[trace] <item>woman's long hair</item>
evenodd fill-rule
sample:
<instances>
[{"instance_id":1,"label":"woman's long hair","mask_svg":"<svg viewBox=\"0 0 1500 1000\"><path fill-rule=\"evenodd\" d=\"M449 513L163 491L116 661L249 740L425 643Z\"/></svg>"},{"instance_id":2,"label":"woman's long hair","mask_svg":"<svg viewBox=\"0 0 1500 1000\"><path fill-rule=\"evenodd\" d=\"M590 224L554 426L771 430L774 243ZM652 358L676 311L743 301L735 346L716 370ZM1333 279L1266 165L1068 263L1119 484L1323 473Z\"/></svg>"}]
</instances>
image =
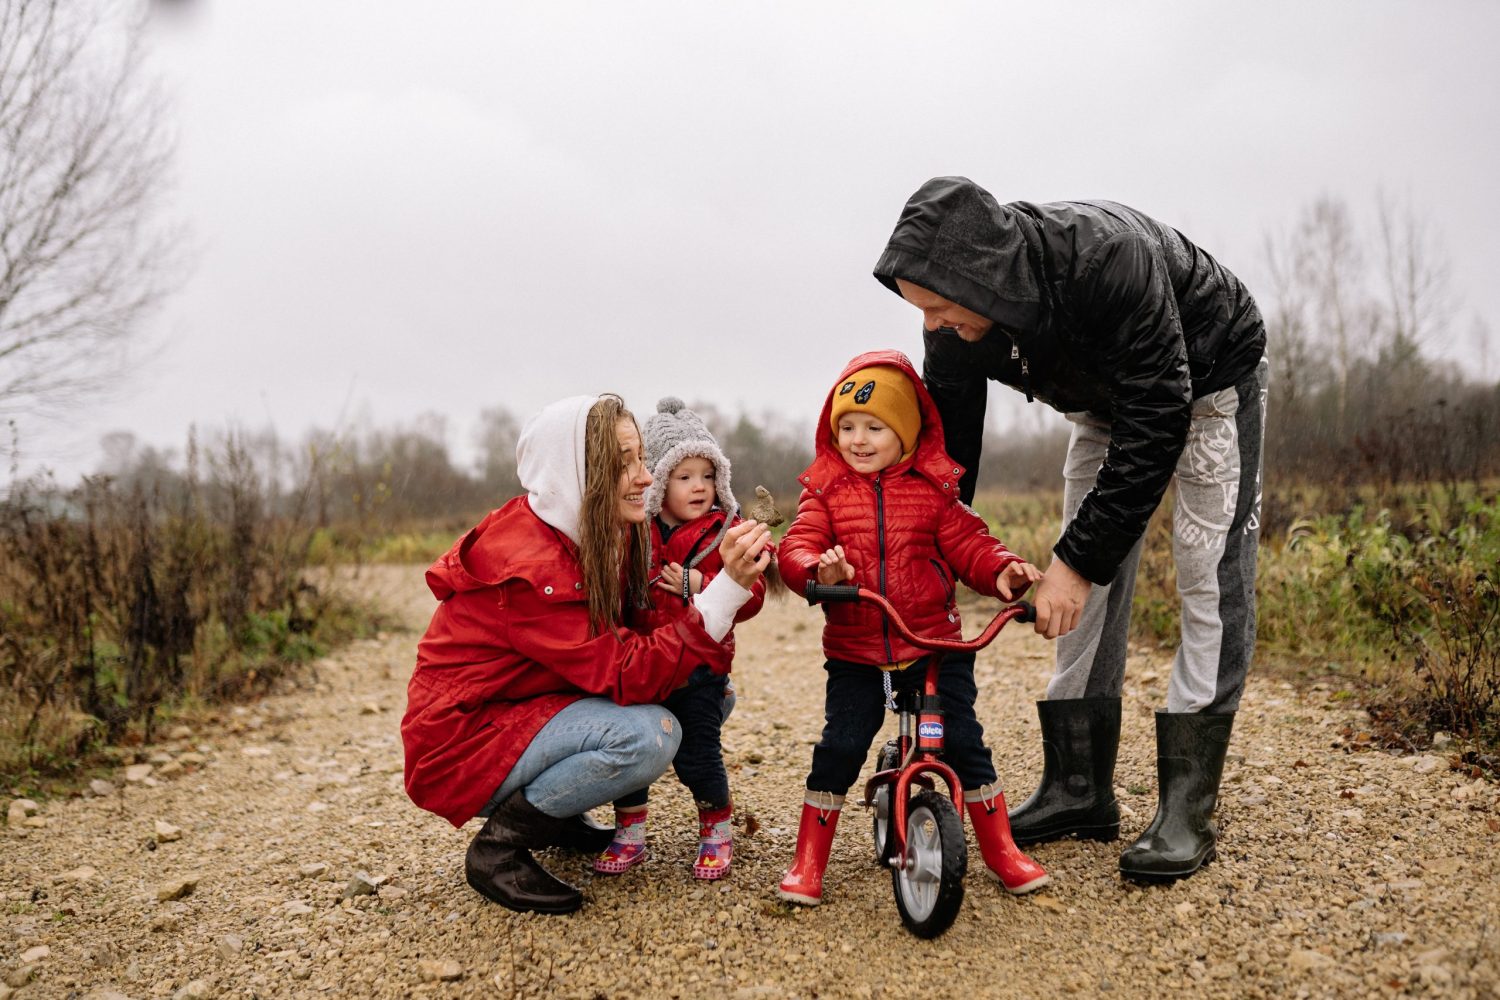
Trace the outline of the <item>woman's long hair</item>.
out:
<instances>
[{"instance_id":1,"label":"woman's long hair","mask_svg":"<svg viewBox=\"0 0 1500 1000\"><path fill-rule=\"evenodd\" d=\"M580 515L580 552L592 634L597 635L621 623L627 600L632 608L643 607L648 591L649 551L649 529L646 523L630 525L623 530L619 513L619 483L625 470L616 430L620 419L635 420L620 397L606 393L588 412L585 434L585 480Z\"/></svg>"}]
</instances>

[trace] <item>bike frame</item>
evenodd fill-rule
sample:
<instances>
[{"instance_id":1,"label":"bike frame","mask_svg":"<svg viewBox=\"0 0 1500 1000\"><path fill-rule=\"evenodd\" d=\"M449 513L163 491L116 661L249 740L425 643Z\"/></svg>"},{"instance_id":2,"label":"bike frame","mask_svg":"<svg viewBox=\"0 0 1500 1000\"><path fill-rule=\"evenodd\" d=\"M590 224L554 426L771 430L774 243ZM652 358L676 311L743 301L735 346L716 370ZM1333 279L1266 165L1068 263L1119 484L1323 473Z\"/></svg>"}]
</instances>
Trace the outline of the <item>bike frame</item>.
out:
<instances>
[{"instance_id":1,"label":"bike frame","mask_svg":"<svg viewBox=\"0 0 1500 1000\"><path fill-rule=\"evenodd\" d=\"M873 803L876 790L886 783L891 785L890 817L887 826L887 860L894 868L905 868L907 857L906 828L911 784L931 787L931 774L943 779L960 818L965 814L961 784L952 768L939 759L944 745L944 723L936 686L943 652L975 652L991 643L1005 625L1014 619L1033 620L1035 611L1025 601L1002 608L977 637L969 640L927 637L913 632L883 594L853 585L823 585L809 582L806 593L809 604L833 600L871 602L879 607L900 636L912 645L928 650L922 694L913 712L911 704L912 692L902 692L904 705L898 712L898 745L902 759L897 767L876 773L865 784L864 802Z\"/></svg>"},{"instance_id":2,"label":"bike frame","mask_svg":"<svg viewBox=\"0 0 1500 1000\"><path fill-rule=\"evenodd\" d=\"M905 868L907 855L906 830L910 786L914 783L930 788L931 780L920 780L924 775L937 775L947 784L949 796L962 816L963 812L962 788L954 770L940 759L944 742L942 712L938 706L937 683L941 660L941 654L927 655L923 688L916 712L911 709L910 701L915 693L902 692L902 700L908 704L898 711L898 744L901 762L897 767L875 774L865 784L864 801L873 803L876 790L883 784L891 784L890 818L887 827L887 861L897 868ZM912 722L919 719L915 738L912 732ZM929 728L925 736L923 730L934 725L938 727L935 736Z\"/></svg>"}]
</instances>

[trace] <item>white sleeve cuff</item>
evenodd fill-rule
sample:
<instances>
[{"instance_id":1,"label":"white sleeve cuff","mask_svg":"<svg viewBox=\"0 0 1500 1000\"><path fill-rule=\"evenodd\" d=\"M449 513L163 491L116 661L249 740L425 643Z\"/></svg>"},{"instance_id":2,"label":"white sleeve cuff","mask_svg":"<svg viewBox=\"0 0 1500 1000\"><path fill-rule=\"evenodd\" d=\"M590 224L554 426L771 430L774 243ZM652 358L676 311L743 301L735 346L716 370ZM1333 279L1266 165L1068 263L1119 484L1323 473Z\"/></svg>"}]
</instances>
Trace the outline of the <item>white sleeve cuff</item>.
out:
<instances>
[{"instance_id":1,"label":"white sleeve cuff","mask_svg":"<svg viewBox=\"0 0 1500 1000\"><path fill-rule=\"evenodd\" d=\"M722 641L733 627L735 614L752 597L751 592L734 581L727 572L719 572L702 592L694 597L694 603L702 616L705 630L715 641Z\"/></svg>"}]
</instances>

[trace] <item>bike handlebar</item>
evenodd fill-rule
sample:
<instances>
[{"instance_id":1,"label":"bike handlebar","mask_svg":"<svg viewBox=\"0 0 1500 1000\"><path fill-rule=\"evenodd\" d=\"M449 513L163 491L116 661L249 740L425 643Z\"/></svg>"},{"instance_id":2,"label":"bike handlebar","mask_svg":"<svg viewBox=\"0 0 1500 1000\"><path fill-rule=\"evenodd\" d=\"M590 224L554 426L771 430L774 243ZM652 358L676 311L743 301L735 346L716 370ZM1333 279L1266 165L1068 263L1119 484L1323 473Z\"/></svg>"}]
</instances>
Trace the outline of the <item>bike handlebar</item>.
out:
<instances>
[{"instance_id":1,"label":"bike handlebar","mask_svg":"<svg viewBox=\"0 0 1500 1000\"><path fill-rule=\"evenodd\" d=\"M814 605L824 602L854 602L859 600L861 587L851 584L837 584L831 585L821 584L815 581L808 581L805 590L805 597L810 605Z\"/></svg>"},{"instance_id":2,"label":"bike handlebar","mask_svg":"<svg viewBox=\"0 0 1500 1000\"><path fill-rule=\"evenodd\" d=\"M881 594L853 584L826 585L809 580L804 595L810 606L825 602L854 602L865 601L876 604L899 634L912 645L932 651L969 652L977 651L990 643L1004 626L1011 621L1034 622L1036 615L1034 607L1029 602L1019 601L1003 607L977 637L971 640L938 638L918 635L909 628L893 605Z\"/></svg>"}]
</instances>

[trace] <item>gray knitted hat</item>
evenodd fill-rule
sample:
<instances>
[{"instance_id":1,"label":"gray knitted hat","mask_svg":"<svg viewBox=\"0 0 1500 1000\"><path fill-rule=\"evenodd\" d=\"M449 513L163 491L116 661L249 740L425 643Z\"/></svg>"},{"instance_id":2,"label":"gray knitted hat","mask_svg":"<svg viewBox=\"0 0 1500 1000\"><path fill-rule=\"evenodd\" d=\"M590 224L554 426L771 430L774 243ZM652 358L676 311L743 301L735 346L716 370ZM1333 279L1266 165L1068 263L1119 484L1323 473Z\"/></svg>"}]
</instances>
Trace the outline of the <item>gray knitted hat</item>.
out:
<instances>
[{"instance_id":1,"label":"gray knitted hat","mask_svg":"<svg viewBox=\"0 0 1500 1000\"><path fill-rule=\"evenodd\" d=\"M655 518L661 511L669 474L684 459L697 456L708 459L714 466L717 503L727 514L719 535L697 552L686 568L694 566L718 546L731 520L738 513L738 505L731 490L731 468L728 460L700 417L678 398L668 396L658 402L657 411L644 422L642 433L646 461L654 479L644 498L647 514Z\"/></svg>"}]
</instances>

